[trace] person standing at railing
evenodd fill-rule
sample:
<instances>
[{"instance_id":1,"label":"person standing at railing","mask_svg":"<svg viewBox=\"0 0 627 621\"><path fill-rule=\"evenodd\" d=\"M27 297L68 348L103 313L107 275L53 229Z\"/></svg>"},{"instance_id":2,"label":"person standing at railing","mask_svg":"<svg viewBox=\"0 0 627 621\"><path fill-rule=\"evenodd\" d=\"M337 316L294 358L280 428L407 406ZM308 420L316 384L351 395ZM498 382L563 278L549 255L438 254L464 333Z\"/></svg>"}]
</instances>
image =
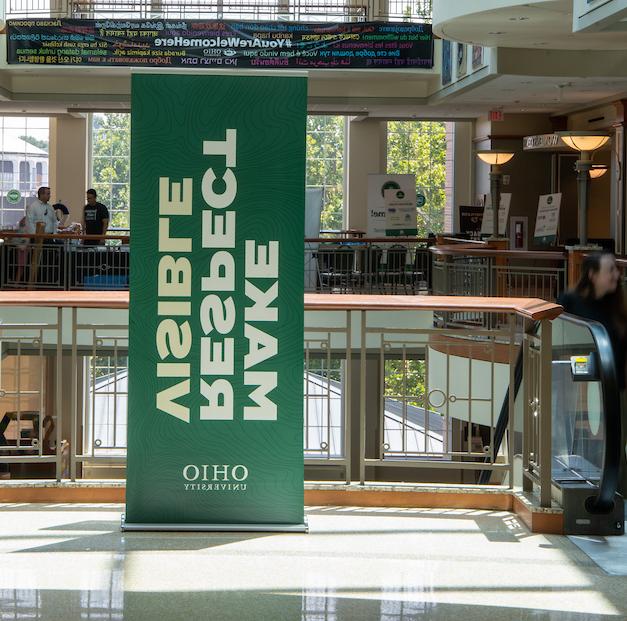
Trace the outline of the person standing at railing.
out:
<instances>
[{"instance_id":1,"label":"person standing at railing","mask_svg":"<svg viewBox=\"0 0 627 621\"><path fill-rule=\"evenodd\" d=\"M83 245L97 245L105 243L105 238L109 224L109 212L107 207L103 204L97 201L97 192L93 188L86 191L87 203L84 208L83 223L83 227L85 235L96 235L101 236L101 239L84 239Z\"/></svg>"},{"instance_id":2,"label":"person standing at railing","mask_svg":"<svg viewBox=\"0 0 627 621\"><path fill-rule=\"evenodd\" d=\"M50 187L43 186L38 189L37 198L30 202L26 208L26 232L30 234L35 234L37 229L37 223L44 223L44 233L49 234L54 234L57 232L58 222L53 207L48 204L51 194Z\"/></svg>"},{"instance_id":3,"label":"person standing at railing","mask_svg":"<svg viewBox=\"0 0 627 621\"><path fill-rule=\"evenodd\" d=\"M626 392L627 376L626 352L627 346L627 310L619 272L614 255L608 252L600 252L587 255L583 261L580 279L575 288L562 294L557 301L564 307L565 311L574 315L601 323L607 330L613 350L619 387L622 395L621 420L622 447L627 450L627 419L625 415L627 403ZM623 450L621 462L621 474L619 490L623 495L627 494L627 451Z\"/></svg>"}]
</instances>

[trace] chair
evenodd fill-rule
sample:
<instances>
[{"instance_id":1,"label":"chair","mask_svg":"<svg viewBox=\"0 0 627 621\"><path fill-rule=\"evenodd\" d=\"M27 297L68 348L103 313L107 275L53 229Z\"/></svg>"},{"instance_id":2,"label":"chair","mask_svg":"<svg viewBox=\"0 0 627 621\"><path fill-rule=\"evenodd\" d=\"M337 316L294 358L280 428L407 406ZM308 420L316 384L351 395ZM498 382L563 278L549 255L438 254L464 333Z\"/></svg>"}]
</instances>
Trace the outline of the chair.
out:
<instances>
[{"instance_id":1,"label":"chair","mask_svg":"<svg viewBox=\"0 0 627 621\"><path fill-rule=\"evenodd\" d=\"M379 286L389 290L393 294L397 293L399 288L402 287L404 292L407 293L408 277L411 273L406 270L406 266L408 249L400 244L395 244L388 249L385 256L382 257L378 273Z\"/></svg>"},{"instance_id":2,"label":"chair","mask_svg":"<svg viewBox=\"0 0 627 621\"><path fill-rule=\"evenodd\" d=\"M352 289L355 275L354 267L355 265L355 252L351 247L345 246L338 246L332 247L329 246L320 248L317 253L318 271L318 281L320 290L337 291L345 293Z\"/></svg>"}]
</instances>

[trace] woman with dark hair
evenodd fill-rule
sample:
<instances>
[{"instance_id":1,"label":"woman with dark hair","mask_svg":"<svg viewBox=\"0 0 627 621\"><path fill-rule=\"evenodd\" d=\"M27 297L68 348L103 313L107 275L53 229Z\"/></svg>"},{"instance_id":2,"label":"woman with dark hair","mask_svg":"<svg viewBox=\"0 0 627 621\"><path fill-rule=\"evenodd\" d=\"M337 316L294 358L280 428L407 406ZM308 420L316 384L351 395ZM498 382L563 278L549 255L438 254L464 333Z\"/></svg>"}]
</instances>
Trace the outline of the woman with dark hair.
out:
<instances>
[{"instance_id":1,"label":"woman with dark hair","mask_svg":"<svg viewBox=\"0 0 627 621\"><path fill-rule=\"evenodd\" d=\"M620 274L613 254L608 252L599 252L586 256L582 265L581 277L574 289L561 295L558 301L568 313L584 318L600 322L606 329L612 341L619 383L621 390L625 388L626 379L625 374L625 346L627 342L627 310L620 278Z\"/></svg>"},{"instance_id":2,"label":"woman with dark hair","mask_svg":"<svg viewBox=\"0 0 627 621\"><path fill-rule=\"evenodd\" d=\"M622 412L625 412L626 362L627 332L627 312L620 275L614 255L608 252L598 252L586 256L582 264L581 277L574 289L563 294L558 299L558 303L562 305L567 312L586 319L597 321L605 327L611 340L615 361L618 382L622 395ZM619 489L623 494L627 492L627 470L624 454L621 465L621 482ZM623 441L622 447L627 439L627 422L623 413L621 424Z\"/></svg>"}]
</instances>

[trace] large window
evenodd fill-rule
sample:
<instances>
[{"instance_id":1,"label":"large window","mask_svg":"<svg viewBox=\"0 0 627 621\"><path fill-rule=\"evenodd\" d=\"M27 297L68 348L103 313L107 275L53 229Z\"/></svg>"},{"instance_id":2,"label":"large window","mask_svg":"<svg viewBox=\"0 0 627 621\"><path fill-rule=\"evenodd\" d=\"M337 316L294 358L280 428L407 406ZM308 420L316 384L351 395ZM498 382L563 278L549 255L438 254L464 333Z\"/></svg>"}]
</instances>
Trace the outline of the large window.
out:
<instances>
[{"instance_id":1,"label":"large window","mask_svg":"<svg viewBox=\"0 0 627 621\"><path fill-rule=\"evenodd\" d=\"M322 188L324 200L321 222L321 230L338 230L343 228L344 198L344 154L345 116L308 116L307 125L307 159L306 186Z\"/></svg>"},{"instance_id":2,"label":"large window","mask_svg":"<svg viewBox=\"0 0 627 621\"><path fill-rule=\"evenodd\" d=\"M0 117L0 228L15 228L25 213L25 207L36 195L38 187L48 184L48 165L49 119L45 117ZM53 188L53 201L57 198Z\"/></svg>"},{"instance_id":3,"label":"large window","mask_svg":"<svg viewBox=\"0 0 627 621\"><path fill-rule=\"evenodd\" d=\"M130 196L130 114L124 113L105 113L92 115L92 136L91 185L97 192L99 201L108 207L110 214L110 226L114 228L129 228Z\"/></svg>"},{"instance_id":4,"label":"large window","mask_svg":"<svg viewBox=\"0 0 627 621\"><path fill-rule=\"evenodd\" d=\"M123 113L93 114L92 131L92 166L91 185L98 192L98 200L109 208L113 227L128 228L130 220L130 115ZM317 187L323 189L324 201L322 217L322 229L341 229L343 221L344 181L344 138L345 118L341 116L309 116L307 123L307 187Z\"/></svg>"},{"instance_id":5,"label":"large window","mask_svg":"<svg viewBox=\"0 0 627 621\"><path fill-rule=\"evenodd\" d=\"M418 224L418 234L424 236L431 232L435 233L450 230L452 226L453 155L454 124L435 121L389 121L387 125L387 174L415 174L419 206L424 200L424 204L417 209Z\"/></svg>"}]
</instances>

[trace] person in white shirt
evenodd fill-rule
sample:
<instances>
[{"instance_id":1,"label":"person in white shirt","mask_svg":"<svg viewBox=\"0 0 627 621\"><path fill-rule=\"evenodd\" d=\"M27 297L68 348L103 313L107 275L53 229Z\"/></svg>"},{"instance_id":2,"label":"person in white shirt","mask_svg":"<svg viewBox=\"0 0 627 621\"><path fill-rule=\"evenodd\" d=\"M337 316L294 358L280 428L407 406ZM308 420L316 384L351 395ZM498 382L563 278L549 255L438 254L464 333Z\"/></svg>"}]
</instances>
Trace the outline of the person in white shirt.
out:
<instances>
[{"instance_id":1,"label":"person in white shirt","mask_svg":"<svg viewBox=\"0 0 627 621\"><path fill-rule=\"evenodd\" d=\"M50 199L51 192L49 187L43 186L38 189L37 198L30 203L26 208L26 232L32 234L36 233L36 226L38 222L44 223L44 233L49 234L54 234L57 232L58 222L54 209L47 203Z\"/></svg>"}]
</instances>

